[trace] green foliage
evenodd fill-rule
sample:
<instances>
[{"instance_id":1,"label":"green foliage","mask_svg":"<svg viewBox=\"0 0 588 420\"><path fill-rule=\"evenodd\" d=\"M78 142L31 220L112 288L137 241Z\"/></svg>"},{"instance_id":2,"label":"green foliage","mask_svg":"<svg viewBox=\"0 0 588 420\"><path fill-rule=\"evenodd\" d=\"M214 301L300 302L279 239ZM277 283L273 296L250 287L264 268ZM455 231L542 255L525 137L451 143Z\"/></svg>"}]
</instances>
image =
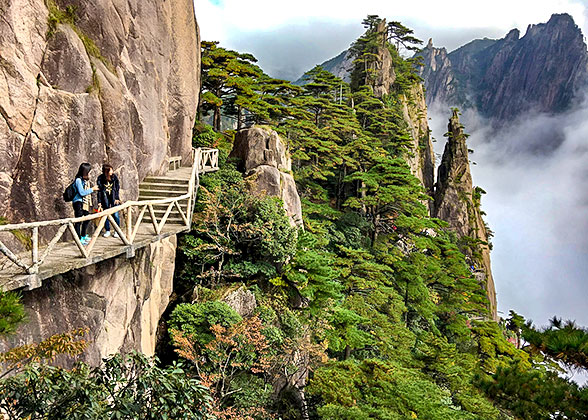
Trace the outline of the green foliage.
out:
<instances>
[{"instance_id":1,"label":"green foliage","mask_svg":"<svg viewBox=\"0 0 588 420\"><path fill-rule=\"evenodd\" d=\"M348 361L331 365L320 371L313 379L310 386L310 392L320 389L325 404L317 411L321 418L328 419L430 419L500 419L499 412L487 403L482 417L463 409L449 389L436 386L429 377L418 370L404 367L394 363L375 359L367 359L360 362Z\"/></svg>"},{"instance_id":2,"label":"green foliage","mask_svg":"<svg viewBox=\"0 0 588 420\"><path fill-rule=\"evenodd\" d=\"M169 322L170 328L184 332L196 341L199 345L207 345L214 337L210 330L213 325L220 325L224 327L229 327L241 321L241 317L230 307L226 303L217 301L209 301L209 302L189 304L183 303L176 306L171 315Z\"/></svg>"},{"instance_id":3,"label":"green foliage","mask_svg":"<svg viewBox=\"0 0 588 420\"><path fill-rule=\"evenodd\" d=\"M273 197L258 197L249 193L241 175L232 166L228 165L214 176L208 177L200 189L196 227L191 234L185 236L181 248L185 258L182 271L187 283L198 281L202 282L211 280L215 283L230 280L245 280L266 281L277 276L296 252L297 230L290 225L281 201Z\"/></svg>"},{"instance_id":4,"label":"green foliage","mask_svg":"<svg viewBox=\"0 0 588 420\"><path fill-rule=\"evenodd\" d=\"M105 360L99 367L95 368L82 364L70 370L45 365L31 364L20 374L0 381L0 407L8 419L45 419L50 420L73 419L175 419L196 420L209 418L207 407L210 399L205 388L196 380L188 375L181 364L175 363L165 368L159 367L157 359L150 359L136 352L126 356L117 355Z\"/></svg>"},{"instance_id":5,"label":"green foliage","mask_svg":"<svg viewBox=\"0 0 588 420\"><path fill-rule=\"evenodd\" d=\"M527 369L515 363L511 365L498 368L497 372L488 378L480 379L480 387L501 406L513 413L519 419L527 420L572 419L579 420L588 419L588 389L582 389L576 384L566 379L562 378L555 372L550 371L544 372L540 369Z\"/></svg>"},{"instance_id":6,"label":"green foliage","mask_svg":"<svg viewBox=\"0 0 588 420\"><path fill-rule=\"evenodd\" d=\"M283 80L270 78L255 64L257 60L250 54L244 54L222 48L215 42L202 42L202 93L200 100L199 112L204 114L213 110L213 128L220 132L221 114L236 119L238 129L251 123L269 123L279 118L283 114L285 100L300 89Z\"/></svg>"},{"instance_id":7,"label":"green foliage","mask_svg":"<svg viewBox=\"0 0 588 420\"><path fill-rule=\"evenodd\" d=\"M521 316L512 321L519 327L522 328L522 334L524 339L528 342L529 350L534 353L545 354L554 359L570 367L588 370L588 329L579 327L572 321L563 322L560 318L554 317L548 327L538 330L530 324L521 325Z\"/></svg>"},{"instance_id":8,"label":"green foliage","mask_svg":"<svg viewBox=\"0 0 588 420\"><path fill-rule=\"evenodd\" d=\"M5 336L15 332L16 329L22 322L26 320L26 314L23 306L20 300L20 294L10 291L6 292L0 290L0 336Z\"/></svg>"},{"instance_id":9,"label":"green foliage","mask_svg":"<svg viewBox=\"0 0 588 420\"><path fill-rule=\"evenodd\" d=\"M169 324L197 338L175 337L180 353L213 383L220 413L229 419L238 410L264 410L253 419L275 414L284 419L314 418L337 419L484 419L539 418L579 418L586 401L585 392L559 376L558 361L579 367L585 358L584 329L554 326L541 332L524 325L524 319L514 316L504 326L489 320L487 296L470 267L482 242L465 237L458 241L445 222L429 217L425 190L406 162L423 138L413 139L403 112L418 90L417 61L404 59L398 50L415 48L421 42L399 21L386 24L373 14L364 21L367 32L354 43L355 63L350 86L317 65L303 77L309 83L295 90L282 81L271 80L258 69L252 56L225 50L212 43L204 45L207 81L222 87L217 92L212 84L203 90L203 109L236 116L238 121L268 124L287 140L293 162L292 168L302 200L304 231L290 227L279 199L254 197L234 167L225 161L220 171L203 178L195 229L182 241L182 282L210 289L206 299L214 299L238 281L254 292L258 306L253 316L238 322L204 326L215 338L203 340L185 324ZM396 76L387 96L374 96L379 56L389 52ZM309 370L310 413L302 404L301 389L288 384L276 395L269 394L269 377L278 377L281 383L294 383ZM225 157L232 137L197 125L194 140L197 145L220 145ZM218 368L233 348L241 357L233 373ZM479 207L483 189L475 188L471 203ZM521 349L521 334L528 334L530 345ZM203 321L193 317L187 322L200 328ZM268 367L262 373L256 370L262 362ZM221 323L218 314L206 315ZM223 388L221 378L232 385ZM541 361L539 353L552 359Z\"/></svg>"}]
</instances>

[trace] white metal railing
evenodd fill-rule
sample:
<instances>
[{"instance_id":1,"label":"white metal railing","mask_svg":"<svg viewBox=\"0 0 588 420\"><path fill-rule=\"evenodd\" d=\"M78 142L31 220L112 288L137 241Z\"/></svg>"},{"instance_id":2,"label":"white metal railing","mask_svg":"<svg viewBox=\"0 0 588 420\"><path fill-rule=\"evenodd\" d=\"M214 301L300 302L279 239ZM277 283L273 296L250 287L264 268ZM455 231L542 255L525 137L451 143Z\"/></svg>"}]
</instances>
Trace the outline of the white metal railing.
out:
<instances>
[{"instance_id":1,"label":"white metal railing","mask_svg":"<svg viewBox=\"0 0 588 420\"><path fill-rule=\"evenodd\" d=\"M180 156L173 156L168 159L169 165L168 170L175 170L180 168L181 166L182 157Z\"/></svg>"},{"instance_id":2,"label":"white metal railing","mask_svg":"<svg viewBox=\"0 0 588 420\"><path fill-rule=\"evenodd\" d=\"M21 231L31 231L31 262L26 261L23 255L12 251L0 240L0 252L6 256L12 263L28 274L36 274L47 258L55 249L66 230L70 231L81 257L89 259L107 219L118 234L123 247L132 246L141 226L146 212L150 215L153 237L160 235L171 213L175 208L179 214L186 228L190 229L196 195L199 185L199 174L218 169L218 150L210 148L193 148L193 155L194 159L188 186L188 193L177 196L161 199L138 201L129 201L119 205L100 212L77 218L69 218L45 221L0 225L0 232ZM75 231L74 223L96 220L96 228L88 244L84 246ZM57 231L44 249L39 248L39 230L47 227L57 227ZM157 220L153 206L167 205L167 209L161 219ZM119 211L124 215L125 229L115 222L113 215ZM179 202L188 200L188 205L185 212ZM133 221L133 212L137 215Z\"/></svg>"}]
</instances>

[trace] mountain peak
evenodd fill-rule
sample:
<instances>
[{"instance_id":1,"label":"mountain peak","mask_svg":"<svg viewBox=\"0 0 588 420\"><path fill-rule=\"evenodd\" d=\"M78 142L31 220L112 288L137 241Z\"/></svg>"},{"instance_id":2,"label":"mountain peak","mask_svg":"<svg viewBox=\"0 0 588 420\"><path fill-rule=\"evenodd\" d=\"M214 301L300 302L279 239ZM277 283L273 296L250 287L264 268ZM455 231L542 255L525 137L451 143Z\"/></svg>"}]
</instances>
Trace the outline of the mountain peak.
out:
<instances>
[{"instance_id":1,"label":"mountain peak","mask_svg":"<svg viewBox=\"0 0 588 420\"><path fill-rule=\"evenodd\" d=\"M510 30L503 40L508 41L515 41L519 40L520 36L520 32L517 28Z\"/></svg>"},{"instance_id":2,"label":"mountain peak","mask_svg":"<svg viewBox=\"0 0 588 420\"><path fill-rule=\"evenodd\" d=\"M558 24L556 25L567 24L571 24L575 26L576 26L575 22L573 18L570 14L566 13L562 13L560 14L553 14L547 23L547 25L551 25Z\"/></svg>"},{"instance_id":3,"label":"mountain peak","mask_svg":"<svg viewBox=\"0 0 588 420\"><path fill-rule=\"evenodd\" d=\"M448 54L446 60L427 60L431 50L422 50L425 66L421 72L428 94L427 100L429 105L434 102L443 103L449 106L477 109L482 115L496 122L511 120L528 111L555 113L564 111L581 98L588 82L588 52L580 29L569 14L553 14L548 22L529 26L524 36L520 37L519 29L512 29L502 40L475 40Z\"/></svg>"}]
</instances>

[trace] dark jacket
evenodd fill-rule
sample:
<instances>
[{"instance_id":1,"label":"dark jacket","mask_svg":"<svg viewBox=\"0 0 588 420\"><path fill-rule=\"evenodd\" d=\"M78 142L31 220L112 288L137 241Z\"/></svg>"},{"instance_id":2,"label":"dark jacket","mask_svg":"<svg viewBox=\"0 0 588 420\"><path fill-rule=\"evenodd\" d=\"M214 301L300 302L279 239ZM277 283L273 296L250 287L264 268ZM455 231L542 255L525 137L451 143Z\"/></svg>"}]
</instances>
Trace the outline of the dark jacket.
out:
<instances>
[{"instance_id":1,"label":"dark jacket","mask_svg":"<svg viewBox=\"0 0 588 420\"><path fill-rule=\"evenodd\" d=\"M105 176L102 173L97 179L97 184L99 188L98 195L98 199L103 209L106 209L114 206L114 201L120 200L119 194L120 190L120 184L117 176L113 173L110 183L107 181Z\"/></svg>"}]
</instances>

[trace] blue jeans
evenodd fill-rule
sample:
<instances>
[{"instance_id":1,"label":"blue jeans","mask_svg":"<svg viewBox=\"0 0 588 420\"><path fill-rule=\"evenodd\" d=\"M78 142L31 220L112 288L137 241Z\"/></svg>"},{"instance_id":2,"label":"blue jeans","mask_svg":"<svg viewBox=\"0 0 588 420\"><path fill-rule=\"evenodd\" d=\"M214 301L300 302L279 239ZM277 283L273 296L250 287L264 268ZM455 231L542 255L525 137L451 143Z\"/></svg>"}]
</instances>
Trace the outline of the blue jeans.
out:
<instances>
[{"instance_id":1,"label":"blue jeans","mask_svg":"<svg viewBox=\"0 0 588 420\"><path fill-rule=\"evenodd\" d=\"M110 201L106 201L108 202L102 204L102 205L105 211L106 210L112 207L114 207L114 202ZM117 225L120 227L120 217L117 212L112 215L112 216ZM104 226L104 230L105 228L106 232L110 232L110 220L106 219L106 223ZM106 206L103 205L106 204Z\"/></svg>"},{"instance_id":2,"label":"blue jeans","mask_svg":"<svg viewBox=\"0 0 588 420\"><path fill-rule=\"evenodd\" d=\"M115 221L120 228L120 220L119 213L117 212L112 215ZM105 229L106 231L110 231L110 222L107 218L105 225Z\"/></svg>"}]
</instances>

